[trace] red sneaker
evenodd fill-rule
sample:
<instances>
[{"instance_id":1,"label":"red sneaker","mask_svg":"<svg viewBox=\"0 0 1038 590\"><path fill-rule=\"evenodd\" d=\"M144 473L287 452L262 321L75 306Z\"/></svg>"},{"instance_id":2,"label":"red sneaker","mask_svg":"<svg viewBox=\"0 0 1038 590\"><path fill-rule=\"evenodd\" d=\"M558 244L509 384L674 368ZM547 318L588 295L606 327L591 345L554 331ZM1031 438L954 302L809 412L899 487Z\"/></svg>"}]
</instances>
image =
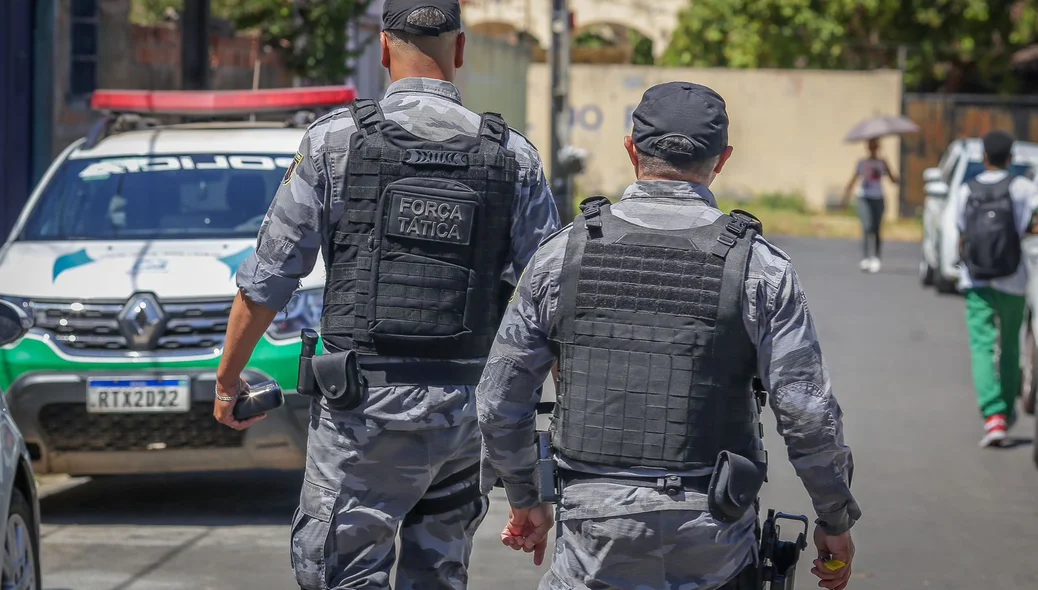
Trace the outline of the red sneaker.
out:
<instances>
[{"instance_id":1,"label":"red sneaker","mask_svg":"<svg viewBox=\"0 0 1038 590\"><path fill-rule=\"evenodd\" d=\"M979 443L981 447L1001 446L1007 437L1007 431L1008 425L1005 415L997 414L986 419L985 424L985 434Z\"/></svg>"}]
</instances>

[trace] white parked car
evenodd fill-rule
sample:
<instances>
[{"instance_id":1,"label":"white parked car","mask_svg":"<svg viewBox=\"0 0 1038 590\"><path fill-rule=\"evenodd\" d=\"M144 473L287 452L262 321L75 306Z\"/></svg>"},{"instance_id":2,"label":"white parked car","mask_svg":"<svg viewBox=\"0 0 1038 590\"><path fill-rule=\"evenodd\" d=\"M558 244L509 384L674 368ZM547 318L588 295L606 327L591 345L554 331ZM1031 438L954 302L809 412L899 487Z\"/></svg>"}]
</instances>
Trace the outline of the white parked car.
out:
<instances>
[{"instance_id":1,"label":"white parked car","mask_svg":"<svg viewBox=\"0 0 1038 590\"><path fill-rule=\"evenodd\" d=\"M265 468L301 469L304 465L310 399L295 392L301 328L317 328L322 308L323 264L316 267L258 344L244 376L253 384L274 378L286 389L286 404L254 427L239 433L212 419L213 388L239 265L254 251L256 236L275 192L292 166L307 125L247 121L247 113L329 108L352 101L353 90L345 87L222 93L101 91L94 93L94 108L111 115L90 137L76 141L55 160L30 197L8 240L0 248L0 300L15 305L36 322L20 342L0 349L0 387L24 438L36 472L88 475ZM218 119L208 122L157 126L139 116L175 113Z\"/></svg>"},{"instance_id":2,"label":"white parked car","mask_svg":"<svg viewBox=\"0 0 1038 590\"><path fill-rule=\"evenodd\" d=\"M923 174L926 195L924 203L923 224L922 259L920 263L920 278L924 285L934 285L939 293L956 293L959 276L959 234L956 216L962 185L972 179L985 169L982 139L976 138L955 140L948 147L937 167L926 169ZM1038 144L1018 141L1013 145L1013 161L1010 171L1033 179L1038 162Z\"/></svg>"}]
</instances>

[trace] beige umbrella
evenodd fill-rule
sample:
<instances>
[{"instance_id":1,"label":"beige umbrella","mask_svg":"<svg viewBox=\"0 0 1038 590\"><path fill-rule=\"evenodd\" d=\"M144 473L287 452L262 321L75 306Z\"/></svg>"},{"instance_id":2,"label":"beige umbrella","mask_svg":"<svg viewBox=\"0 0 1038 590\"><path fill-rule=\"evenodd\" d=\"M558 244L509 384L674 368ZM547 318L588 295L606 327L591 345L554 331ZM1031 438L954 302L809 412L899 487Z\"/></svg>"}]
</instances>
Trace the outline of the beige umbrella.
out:
<instances>
[{"instance_id":1,"label":"beige umbrella","mask_svg":"<svg viewBox=\"0 0 1038 590\"><path fill-rule=\"evenodd\" d=\"M845 142L855 142L864 141L890 135L902 135L920 132L920 127L905 116L875 116L858 123L845 138Z\"/></svg>"}]
</instances>

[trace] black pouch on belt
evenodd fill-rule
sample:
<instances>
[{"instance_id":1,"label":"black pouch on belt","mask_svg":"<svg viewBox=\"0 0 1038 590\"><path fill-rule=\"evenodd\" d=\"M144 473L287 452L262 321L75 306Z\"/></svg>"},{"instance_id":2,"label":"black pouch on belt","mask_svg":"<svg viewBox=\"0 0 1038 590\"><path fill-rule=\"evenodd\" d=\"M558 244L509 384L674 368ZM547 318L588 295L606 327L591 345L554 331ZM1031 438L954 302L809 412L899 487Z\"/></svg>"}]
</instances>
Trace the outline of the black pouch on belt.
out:
<instances>
[{"instance_id":1,"label":"black pouch on belt","mask_svg":"<svg viewBox=\"0 0 1038 590\"><path fill-rule=\"evenodd\" d=\"M357 356L354 350L329 354L315 355L312 359L312 366L318 387L321 393L326 399L330 407L339 410L351 410L359 406L364 400L367 388L358 366Z\"/></svg>"},{"instance_id":2,"label":"black pouch on belt","mask_svg":"<svg viewBox=\"0 0 1038 590\"><path fill-rule=\"evenodd\" d=\"M723 450L718 457L708 490L708 504L711 515L717 520L727 523L737 522L755 502L765 480L766 468L740 455Z\"/></svg>"}]
</instances>

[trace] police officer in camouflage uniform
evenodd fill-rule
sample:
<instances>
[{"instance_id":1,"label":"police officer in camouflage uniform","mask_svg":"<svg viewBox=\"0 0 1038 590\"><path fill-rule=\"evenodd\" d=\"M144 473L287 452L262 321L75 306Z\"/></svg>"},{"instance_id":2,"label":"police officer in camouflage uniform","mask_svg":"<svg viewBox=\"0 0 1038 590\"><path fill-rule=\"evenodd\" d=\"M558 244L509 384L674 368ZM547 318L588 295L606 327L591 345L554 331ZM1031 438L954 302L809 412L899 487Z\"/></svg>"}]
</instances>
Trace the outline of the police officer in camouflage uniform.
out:
<instances>
[{"instance_id":1,"label":"police officer in camouflage uniform","mask_svg":"<svg viewBox=\"0 0 1038 590\"><path fill-rule=\"evenodd\" d=\"M477 393L477 408L486 447L483 486L488 490L500 475L512 509L502 538L505 545L542 556L554 518L550 505L540 503L535 476L535 391L558 358L559 391L551 438L561 489L555 556L540 589L635 588L702 590L755 587L757 513L752 504L764 475L742 500L751 507L728 523L713 517L707 492L719 455L733 453L761 462L763 445L751 381L757 375L772 396L771 403L792 462L811 497L818 516L814 540L820 555L847 563L833 572L817 559L813 571L824 588L843 590L850 576L853 547L849 531L861 513L851 492L852 454L844 443L842 419L801 284L787 256L756 234L757 222L746 214L722 215L708 186L731 156L725 103L712 89L677 81L648 89L633 116L634 130L624 141L638 179L612 207L604 200L585 202L574 224L546 240L531 261L506 312Z\"/></svg>"},{"instance_id":2,"label":"police officer in camouflage uniform","mask_svg":"<svg viewBox=\"0 0 1038 590\"><path fill-rule=\"evenodd\" d=\"M327 277L321 335L326 354L314 356L313 366L322 395L312 403L305 478L291 533L291 559L299 585L305 589L390 588L390 569L398 562L396 589L465 589L473 535L485 515L489 501L478 485L480 443L473 395L503 311L502 282L520 275L540 241L559 228L558 214L535 148L494 114L480 115L466 109L452 80L463 61L464 42L458 0L385 0L381 57L393 80L382 102L362 101L318 119L311 125L262 225L255 254L242 264L237 276L240 291L232 311L218 381L215 415L220 422L241 430L256 421L237 422L231 415L242 372L259 338L323 253ZM344 405L332 395L348 385L349 359L356 361L366 386L363 397ZM399 560L394 544L400 534Z\"/></svg>"}]
</instances>

